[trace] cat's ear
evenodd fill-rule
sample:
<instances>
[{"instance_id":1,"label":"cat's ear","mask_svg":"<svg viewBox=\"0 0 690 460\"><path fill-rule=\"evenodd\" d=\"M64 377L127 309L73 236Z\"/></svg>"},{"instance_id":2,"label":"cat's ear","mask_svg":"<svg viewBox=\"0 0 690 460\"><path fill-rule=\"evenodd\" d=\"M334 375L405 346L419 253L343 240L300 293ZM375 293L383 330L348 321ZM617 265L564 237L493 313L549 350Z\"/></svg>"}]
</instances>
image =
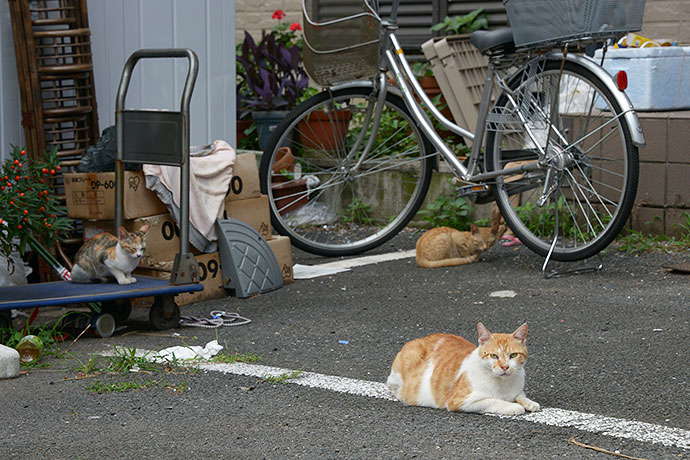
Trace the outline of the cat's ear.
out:
<instances>
[{"instance_id":1,"label":"cat's ear","mask_svg":"<svg viewBox=\"0 0 690 460\"><path fill-rule=\"evenodd\" d=\"M124 240L129 238L129 235L125 228L121 226L118 231L118 237L120 240Z\"/></svg>"},{"instance_id":2,"label":"cat's ear","mask_svg":"<svg viewBox=\"0 0 690 460\"><path fill-rule=\"evenodd\" d=\"M477 234L479 231L478 227L473 223L472 223L470 227L470 230L472 234Z\"/></svg>"},{"instance_id":3,"label":"cat's ear","mask_svg":"<svg viewBox=\"0 0 690 460\"><path fill-rule=\"evenodd\" d=\"M144 224L143 226L139 228L139 231L143 233L147 233L150 227L150 225L148 224Z\"/></svg>"},{"instance_id":4,"label":"cat's ear","mask_svg":"<svg viewBox=\"0 0 690 460\"><path fill-rule=\"evenodd\" d=\"M492 234L497 236L501 236L505 233L506 229L505 225L499 224L501 223L497 221L495 222L494 222L491 228L491 232Z\"/></svg>"},{"instance_id":5,"label":"cat's ear","mask_svg":"<svg viewBox=\"0 0 690 460\"><path fill-rule=\"evenodd\" d=\"M478 328L478 339L479 345L481 345L491 339L491 334L489 330L480 322L479 322L477 326Z\"/></svg>"},{"instance_id":6,"label":"cat's ear","mask_svg":"<svg viewBox=\"0 0 690 460\"><path fill-rule=\"evenodd\" d=\"M528 325L529 324L525 323L522 325L512 334L514 338L524 343L526 340L528 328Z\"/></svg>"}]
</instances>

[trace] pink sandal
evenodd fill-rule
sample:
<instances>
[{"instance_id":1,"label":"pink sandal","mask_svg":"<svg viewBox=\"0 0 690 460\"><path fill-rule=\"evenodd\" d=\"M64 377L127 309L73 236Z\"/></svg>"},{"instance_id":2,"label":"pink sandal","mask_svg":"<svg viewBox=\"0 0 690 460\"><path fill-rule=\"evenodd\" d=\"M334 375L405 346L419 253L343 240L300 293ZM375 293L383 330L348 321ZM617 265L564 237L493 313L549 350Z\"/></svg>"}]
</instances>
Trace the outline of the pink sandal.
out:
<instances>
[{"instance_id":1,"label":"pink sandal","mask_svg":"<svg viewBox=\"0 0 690 460\"><path fill-rule=\"evenodd\" d=\"M512 235L504 235L502 238L501 245L505 247L508 247L522 244L520 240L516 237Z\"/></svg>"}]
</instances>

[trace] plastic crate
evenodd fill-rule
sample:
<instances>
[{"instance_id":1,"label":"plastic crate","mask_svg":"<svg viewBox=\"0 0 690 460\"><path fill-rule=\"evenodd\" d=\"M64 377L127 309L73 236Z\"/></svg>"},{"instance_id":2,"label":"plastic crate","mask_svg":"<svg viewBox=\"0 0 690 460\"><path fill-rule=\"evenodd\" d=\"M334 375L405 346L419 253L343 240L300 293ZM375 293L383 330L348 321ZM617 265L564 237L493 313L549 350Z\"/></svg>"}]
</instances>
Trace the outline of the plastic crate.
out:
<instances>
[{"instance_id":1,"label":"plastic crate","mask_svg":"<svg viewBox=\"0 0 690 460\"><path fill-rule=\"evenodd\" d=\"M459 35L433 39L422 44L422 49L426 58L430 63L435 77L457 124L471 131L475 129L489 60L469 42L469 35Z\"/></svg>"},{"instance_id":2,"label":"plastic crate","mask_svg":"<svg viewBox=\"0 0 690 460\"><path fill-rule=\"evenodd\" d=\"M568 41L579 41L609 37L615 37L641 29L645 4L644 0L503 0L513 33L516 45L522 47L540 47Z\"/></svg>"}]
</instances>

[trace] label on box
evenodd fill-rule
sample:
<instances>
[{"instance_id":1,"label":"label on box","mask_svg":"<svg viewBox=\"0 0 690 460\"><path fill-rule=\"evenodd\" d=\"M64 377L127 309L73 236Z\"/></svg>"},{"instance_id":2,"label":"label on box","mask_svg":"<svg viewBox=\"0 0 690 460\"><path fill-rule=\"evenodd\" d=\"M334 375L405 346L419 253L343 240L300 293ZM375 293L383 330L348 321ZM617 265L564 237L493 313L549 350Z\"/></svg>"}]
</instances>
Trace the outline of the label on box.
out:
<instances>
[{"instance_id":1,"label":"label on box","mask_svg":"<svg viewBox=\"0 0 690 460\"><path fill-rule=\"evenodd\" d=\"M270 248L275 256L281 271L281 275L284 283L294 282L293 264L291 243L289 237L277 235L267 242Z\"/></svg>"},{"instance_id":2,"label":"label on box","mask_svg":"<svg viewBox=\"0 0 690 460\"><path fill-rule=\"evenodd\" d=\"M179 306L203 300L221 298L227 296L223 283L219 252L212 253L195 256L199 266L199 272L200 282L204 287L203 291L179 294L174 298Z\"/></svg>"},{"instance_id":3,"label":"label on box","mask_svg":"<svg viewBox=\"0 0 690 460\"><path fill-rule=\"evenodd\" d=\"M66 204L69 217L76 218L101 220L114 219L115 215L115 190L116 184L114 172L106 172L102 173L65 173L64 177ZM140 217L155 215L167 212L167 208L158 198L156 194L146 188L144 174L139 171L125 171L123 179L124 206L123 219L132 219Z\"/></svg>"},{"instance_id":4,"label":"label on box","mask_svg":"<svg viewBox=\"0 0 690 460\"><path fill-rule=\"evenodd\" d=\"M267 195L260 195L259 197L235 201L226 199L225 204L225 209L223 214L223 218L235 218L248 224L260 233L267 241L271 239L271 232L270 215L268 199Z\"/></svg>"},{"instance_id":5,"label":"label on box","mask_svg":"<svg viewBox=\"0 0 690 460\"><path fill-rule=\"evenodd\" d=\"M259 197L261 193L260 187L259 174L256 162L256 156L252 153L244 153L242 154L237 154L235 163L233 167L233 173L229 189L226 200L231 201L243 200L245 199Z\"/></svg>"},{"instance_id":6,"label":"label on box","mask_svg":"<svg viewBox=\"0 0 690 460\"><path fill-rule=\"evenodd\" d=\"M219 253L217 252L194 256L199 266L199 282L205 287L202 291L178 294L175 298L175 302L180 306L186 305L194 302L211 299L225 297L227 294L223 285ZM150 267L146 266L141 266L134 270L134 274L155 277L161 279L170 279L173 261L159 262Z\"/></svg>"}]
</instances>

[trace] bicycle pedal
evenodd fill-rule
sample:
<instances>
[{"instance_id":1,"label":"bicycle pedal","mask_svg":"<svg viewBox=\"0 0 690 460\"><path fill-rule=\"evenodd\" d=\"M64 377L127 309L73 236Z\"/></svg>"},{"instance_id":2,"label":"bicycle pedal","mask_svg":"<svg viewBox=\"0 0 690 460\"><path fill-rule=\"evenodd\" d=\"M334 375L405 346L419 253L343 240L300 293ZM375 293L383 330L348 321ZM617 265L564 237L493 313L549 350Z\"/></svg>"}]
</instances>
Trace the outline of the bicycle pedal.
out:
<instances>
[{"instance_id":1,"label":"bicycle pedal","mask_svg":"<svg viewBox=\"0 0 690 460\"><path fill-rule=\"evenodd\" d=\"M465 181L456 177L450 180L460 195L466 195L480 193L485 192L489 190L488 186L484 184L474 183Z\"/></svg>"},{"instance_id":2,"label":"bicycle pedal","mask_svg":"<svg viewBox=\"0 0 690 460\"><path fill-rule=\"evenodd\" d=\"M490 194L490 190L488 186L483 184L479 184L463 182L459 181L455 183L456 187L456 192L458 197L468 197L472 200L484 195ZM457 184L461 184L464 183L465 185L456 186Z\"/></svg>"}]
</instances>

